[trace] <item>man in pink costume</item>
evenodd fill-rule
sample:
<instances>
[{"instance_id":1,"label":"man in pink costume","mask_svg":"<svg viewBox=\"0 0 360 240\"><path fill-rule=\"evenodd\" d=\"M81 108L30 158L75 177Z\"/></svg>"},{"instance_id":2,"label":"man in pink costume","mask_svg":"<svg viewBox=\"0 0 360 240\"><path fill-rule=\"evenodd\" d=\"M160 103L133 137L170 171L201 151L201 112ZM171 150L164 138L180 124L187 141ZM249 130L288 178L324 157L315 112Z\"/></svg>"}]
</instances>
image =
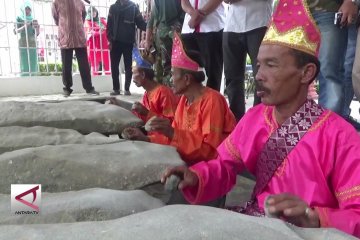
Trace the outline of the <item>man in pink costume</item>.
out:
<instances>
[{"instance_id":1,"label":"man in pink costume","mask_svg":"<svg viewBox=\"0 0 360 240\"><path fill-rule=\"evenodd\" d=\"M178 186L183 192L186 199L192 203L200 203L210 201L226 194L235 185L237 174L246 169L256 175L256 183L251 200L244 206L231 208L239 212L255 216L264 216L265 209L268 214L302 227L333 227L360 238L360 137L351 125L334 113L323 108L311 100L307 100L308 85L314 80L319 71L319 62L317 58L320 42L320 34L303 0L284 0L279 3L260 48L258 58L258 72L256 78L259 87L257 94L261 97L262 103L248 111L238 124L233 132L218 147L218 155L216 159L196 164L189 168L181 166L166 170L162 178L162 183L172 174L178 175L182 179Z\"/></svg>"}]
</instances>

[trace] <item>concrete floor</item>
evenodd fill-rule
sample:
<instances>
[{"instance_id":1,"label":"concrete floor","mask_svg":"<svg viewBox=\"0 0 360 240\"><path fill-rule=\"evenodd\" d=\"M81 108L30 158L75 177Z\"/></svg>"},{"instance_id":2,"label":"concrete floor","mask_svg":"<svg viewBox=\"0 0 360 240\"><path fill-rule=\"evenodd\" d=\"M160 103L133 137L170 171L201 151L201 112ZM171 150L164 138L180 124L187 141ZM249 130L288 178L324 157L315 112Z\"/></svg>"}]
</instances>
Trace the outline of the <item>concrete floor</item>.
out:
<instances>
[{"instance_id":1,"label":"concrete floor","mask_svg":"<svg viewBox=\"0 0 360 240\"><path fill-rule=\"evenodd\" d=\"M27 96L5 97L0 97L0 101L28 101L43 102L41 101L50 102L66 101L79 100L90 100L102 102L105 102L106 99L110 97L110 92L101 92L99 96L90 96L85 93L77 93L73 94L69 97L63 97L61 93L61 89L59 89L59 94L46 95L36 96ZM136 101L140 101L144 92L144 88L137 88L133 82L130 87L131 96L127 96L121 95L117 96L118 99L124 102L124 108L130 107L132 103ZM350 106L351 110L351 116L356 119L360 122L360 102L353 100ZM249 96L246 100L246 109L251 108L253 103L253 96Z\"/></svg>"}]
</instances>

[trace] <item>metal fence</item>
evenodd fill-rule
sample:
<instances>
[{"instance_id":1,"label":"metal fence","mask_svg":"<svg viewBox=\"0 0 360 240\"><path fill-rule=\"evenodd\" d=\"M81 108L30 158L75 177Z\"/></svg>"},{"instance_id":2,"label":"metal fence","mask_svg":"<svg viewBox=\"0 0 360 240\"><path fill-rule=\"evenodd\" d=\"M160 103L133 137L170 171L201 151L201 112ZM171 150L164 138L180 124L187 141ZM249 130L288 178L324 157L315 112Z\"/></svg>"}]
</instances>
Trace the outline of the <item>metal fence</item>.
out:
<instances>
[{"instance_id":1,"label":"metal fence","mask_svg":"<svg viewBox=\"0 0 360 240\"><path fill-rule=\"evenodd\" d=\"M31 0L33 20L27 24L17 21L18 16L21 14L21 10L24 0L0 0L0 77L33 76L38 76L61 75L61 68L62 70L60 49L58 45L58 31L53 19L51 11L52 0ZM84 28L86 32L88 43L88 54L91 61L92 73L97 75L108 74L110 73L109 65L110 61L110 55L107 47L105 31L103 24L96 23L91 19L85 23ZM90 8L92 13L92 7L96 8L100 17L106 20L110 6L116 0L91 0L91 4L85 3L87 11ZM148 7L148 0L132 0L137 3L144 15L147 15ZM78 72L77 62L73 60L73 71ZM138 34L137 40L140 41L140 34ZM99 45L94 46L95 42Z\"/></svg>"}]
</instances>

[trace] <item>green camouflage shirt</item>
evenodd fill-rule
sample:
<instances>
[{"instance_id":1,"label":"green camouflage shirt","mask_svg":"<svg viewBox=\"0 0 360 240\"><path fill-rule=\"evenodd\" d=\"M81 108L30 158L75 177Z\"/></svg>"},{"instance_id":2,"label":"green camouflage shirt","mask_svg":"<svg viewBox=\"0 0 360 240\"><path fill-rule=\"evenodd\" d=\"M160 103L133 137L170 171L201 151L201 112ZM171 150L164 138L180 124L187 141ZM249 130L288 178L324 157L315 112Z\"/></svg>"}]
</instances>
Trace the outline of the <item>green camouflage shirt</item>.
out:
<instances>
[{"instance_id":1,"label":"green camouflage shirt","mask_svg":"<svg viewBox=\"0 0 360 240\"><path fill-rule=\"evenodd\" d=\"M307 0L307 2L310 8L311 12L337 12L340 7L341 4L339 3L342 1L336 0Z\"/></svg>"}]
</instances>

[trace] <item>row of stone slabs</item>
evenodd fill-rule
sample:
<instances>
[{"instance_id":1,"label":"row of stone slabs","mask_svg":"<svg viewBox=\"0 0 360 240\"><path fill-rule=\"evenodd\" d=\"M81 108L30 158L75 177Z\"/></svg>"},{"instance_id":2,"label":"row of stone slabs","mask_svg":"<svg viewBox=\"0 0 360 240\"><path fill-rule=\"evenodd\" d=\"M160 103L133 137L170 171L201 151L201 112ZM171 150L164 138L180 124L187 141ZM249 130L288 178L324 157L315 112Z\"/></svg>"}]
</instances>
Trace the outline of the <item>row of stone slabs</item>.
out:
<instances>
[{"instance_id":1,"label":"row of stone slabs","mask_svg":"<svg viewBox=\"0 0 360 240\"><path fill-rule=\"evenodd\" d=\"M148 143L125 141L115 138L109 138L105 135L118 134L127 126L137 126L144 124L128 111L119 107L95 102L81 101L70 101L57 103L0 102L2 116L0 120L0 217L0 239L168 239L257 239L265 237L269 239L325 239L347 239L348 236L334 230L304 230L273 219L257 219L224 210L207 207L178 205L164 207L165 203L141 190L159 182L159 177L165 168L184 164L175 149L171 147ZM43 193L41 214L37 216L15 216L10 213L10 185L17 183L42 183ZM253 231L255 226L262 231Z\"/></svg>"}]
</instances>

